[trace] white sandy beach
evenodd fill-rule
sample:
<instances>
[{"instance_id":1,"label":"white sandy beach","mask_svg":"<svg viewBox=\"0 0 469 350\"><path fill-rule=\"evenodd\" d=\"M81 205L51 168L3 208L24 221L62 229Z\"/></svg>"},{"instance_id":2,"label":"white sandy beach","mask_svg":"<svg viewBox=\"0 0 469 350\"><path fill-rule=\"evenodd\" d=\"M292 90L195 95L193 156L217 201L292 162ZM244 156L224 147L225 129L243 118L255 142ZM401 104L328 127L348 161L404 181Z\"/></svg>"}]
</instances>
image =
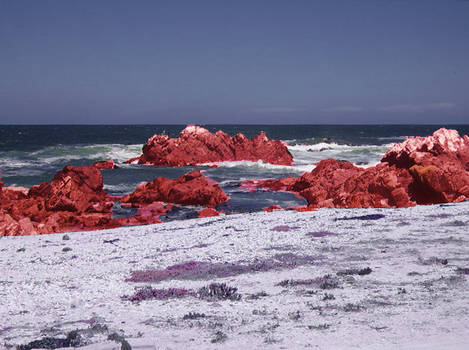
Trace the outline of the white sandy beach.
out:
<instances>
[{"instance_id":1,"label":"white sandy beach","mask_svg":"<svg viewBox=\"0 0 469 350\"><path fill-rule=\"evenodd\" d=\"M110 334L116 333L133 349L443 349L469 349L469 202L455 204L424 206L402 209L327 209L302 213L287 211L224 216L102 231L69 233L64 241L64 234L0 238L0 347L8 349L46 337L64 338L72 329L80 332L83 349L122 349L124 343L108 340ZM160 269L191 261L214 264L229 263L245 266L261 263L271 267L258 272L248 271L221 278L209 273L154 282L126 282L133 270ZM215 281L237 288L242 297L239 301L225 300L209 301L191 296L175 299L132 302L121 298L142 287L198 289ZM370 220L341 219L381 213ZM372 273L357 274L368 266ZM291 265L282 264L283 259L290 259Z\"/></svg>"}]
</instances>

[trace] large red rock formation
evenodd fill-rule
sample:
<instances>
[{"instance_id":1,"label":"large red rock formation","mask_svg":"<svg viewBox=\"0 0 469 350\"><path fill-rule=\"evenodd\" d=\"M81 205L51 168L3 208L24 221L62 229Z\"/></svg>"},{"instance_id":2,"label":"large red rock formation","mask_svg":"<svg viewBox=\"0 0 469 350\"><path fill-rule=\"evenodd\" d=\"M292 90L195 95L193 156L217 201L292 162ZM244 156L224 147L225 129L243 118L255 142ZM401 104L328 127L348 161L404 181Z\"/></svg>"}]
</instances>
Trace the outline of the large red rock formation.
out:
<instances>
[{"instance_id":1,"label":"large red rock formation","mask_svg":"<svg viewBox=\"0 0 469 350\"><path fill-rule=\"evenodd\" d=\"M349 162L342 162L331 159L320 161L314 170L297 178L285 178L277 180L253 180L244 182L241 186L250 191L257 189L267 189L297 193L307 200L309 209L324 207L342 207L346 208L367 207L406 207L418 204L431 204L460 201L469 199L469 136L460 137L456 130L439 129L430 137L412 137L401 143L395 144L386 154L378 165L365 169L357 167Z\"/></svg>"},{"instance_id":2,"label":"large red rock formation","mask_svg":"<svg viewBox=\"0 0 469 350\"><path fill-rule=\"evenodd\" d=\"M286 191L296 193L307 200L309 209L324 207L356 208L363 207L395 207L411 206L416 204L407 196L407 191L411 178L407 171L382 164L368 169L359 168L349 162L338 161L333 159L327 159L318 163L316 168L298 178L287 178L276 180L258 180L254 182L246 182L241 185L251 190L255 187L262 189L268 189Z\"/></svg>"},{"instance_id":3,"label":"large red rock formation","mask_svg":"<svg viewBox=\"0 0 469 350\"><path fill-rule=\"evenodd\" d=\"M394 144L386 153L382 160L392 165L394 164L401 168L409 168L415 164L425 166L432 165L436 162L441 163L447 162L456 163L458 167L463 167L467 172L469 169L469 136L466 135L461 137L456 130L450 130L442 128L433 133L433 135L425 137L409 137L403 142Z\"/></svg>"},{"instance_id":4,"label":"large red rock formation","mask_svg":"<svg viewBox=\"0 0 469 350\"><path fill-rule=\"evenodd\" d=\"M135 191L121 199L122 203L137 207L146 205L155 202L166 202L187 205L214 207L228 200L227 196L215 181L203 176L199 170L197 170L173 180L163 177L159 177L150 182L144 182L137 186Z\"/></svg>"},{"instance_id":5,"label":"large red rock formation","mask_svg":"<svg viewBox=\"0 0 469 350\"><path fill-rule=\"evenodd\" d=\"M124 225L138 225L160 223L159 217L171 209L173 203L185 205L199 205L211 208L229 199L215 181L205 177L197 170L174 180L160 177L148 183L141 183L133 193L122 198L108 196L103 189L102 175L96 166L74 167L69 165L56 174L51 182L35 186L30 189L19 187L4 187L0 181L0 235L23 235L101 229L118 227ZM122 200L123 205L138 207L137 213L131 218L125 218L113 219L111 208L115 200ZM204 214L212 213L215 211L205 211Z\"/></svg>"},{"instance_id":6,"label":"large red rock formation","mask_svg":"<svg viewBox=\"0 0 469 350\"><path fill-rule=\"evenodd\" d=\"M107 195L103 190L102 176L99 170L92 166L77 167L67 166L62 171L58 172L50 183L44 183L33 187L29 190L15 187L3 187L0 196L0 235L18 235L99 229L120 226L112 220L111 208L113 203L107 199Z\"/></svg>"},{"instance_id":7,"label":"large red rock formation","mask_svg":"<svg viewBox=\"0 0 469 350\"><path fill-rule=\"evenodd\" d=\"M293 159L287 148L286 144L282 141L268 139L263 131L251 139L249 139L239 132L236 136L232 137L221 131L217 131L214 135L204 128L197 126L187 126L180 134L178 138L171 138L165 135L155 135L149 139L143 148L143 153L140 157L128 160L129 163L134 163L158 166L173 166L196 165L200 164L224 161L256 161L261 160L268 163L283 165L292 165Z\"/></svg>"},{"instance_id":8,"label":"large red rock formation","mask_svg":"<svg viewBox=\"0 0 469 350\"><path fill-rule=\"evenodd\" d=\"M462 201L469 199L469 136L460 137L456 130L438 129L433 135L426 137L411 137L402 143L396 144L385 154L382 161L400 168L408 169L413 178L411 192L417 203L425 204Z\"/></svg>"}]
</instances>

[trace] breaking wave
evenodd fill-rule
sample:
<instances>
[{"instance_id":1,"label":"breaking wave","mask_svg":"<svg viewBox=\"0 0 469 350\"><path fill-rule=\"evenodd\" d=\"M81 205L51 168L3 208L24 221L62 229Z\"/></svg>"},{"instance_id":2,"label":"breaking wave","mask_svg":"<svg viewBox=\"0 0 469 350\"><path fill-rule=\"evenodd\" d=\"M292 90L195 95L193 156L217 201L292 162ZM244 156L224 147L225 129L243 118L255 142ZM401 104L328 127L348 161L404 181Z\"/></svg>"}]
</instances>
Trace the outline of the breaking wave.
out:
<instances>
[{"instance_id":1,"label":"breaking wave","mask_svg":"<svg viewBox=\"0 0 469 350\"><path fill-rule=\"evenodd\" d=\"M288 146L289 151L293 156L295 161L294 166L305 171L311 171L316 163L328 158L333 158L339 160L349 161L360 167L370 167L379 163L386 151L392 144L376 145L355 145L341 144L333 142L329 143L325 142L320 142L315 144L297 144Z\"/></svg>"},{"instance_id":2,"label":"breaking wave","mask_svg":"<svg viewBox=\"0 0 469 350\"><path fill-rule=\"evenodd\" d=\"M57 147L49 147L30 153L33 158L42 160L47 163L62 162L62 161L82 159L98 160L113 159L118 162L123 162L128 159L140 155L142 146L140 144L136 145L108 144L104 144L100 145L88 145L84 146L78 145L69 145Z\"/></svg>"}]
</instances>

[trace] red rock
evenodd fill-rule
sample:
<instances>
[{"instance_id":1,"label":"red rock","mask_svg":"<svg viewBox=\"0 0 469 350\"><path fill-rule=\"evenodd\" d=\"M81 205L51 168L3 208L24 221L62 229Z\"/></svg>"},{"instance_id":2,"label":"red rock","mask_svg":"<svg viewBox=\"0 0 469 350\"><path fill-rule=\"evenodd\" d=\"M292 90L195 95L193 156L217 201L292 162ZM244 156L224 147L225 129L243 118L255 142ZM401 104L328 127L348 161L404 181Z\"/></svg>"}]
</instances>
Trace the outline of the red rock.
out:
<instances>
[{"instance_id":1,"label":"red rock","mask_svg":"<svg viewBox=\"0 0 469 350\"><path fill-rule=\"evenodd\" d=\"M264 132L261 133L250 140L240 133L232 137L221 131L217 131L214 135L202 127L190 125L180 132L179 138L171 138L165 135L155 135L151 137L143 147L143 154L137 158L129 159L127 163L134 163L158 166L175 166L194 165L225 161L256 161L261 160L267 163L286 165L292 165L293 159L287 148L286 144L282 141L268 139Z\"/></svg>"},{"instance_id":2,"label":"red rock","mask_svg":"<svg viewBox=\"0 0 469 350\"><path fill-rule=\"evenodd\" d=\"M259 189L268 190L272 190L281 192L284 191L290 192L292 187L297 181L299 179L292 177L287 177L289 178L273 179L249 180L243 181L240 186L242 188L249 192L253 192Z\"/></svg>"},{"instance_id":3,"label":"red rock","mask_svg":"<svg viewBox=\"0 0 469 350\"><path fill-rule=\"evenodd\" d=\"M143 205L138 208L137 213L133 216L129 218L120 218L116 220L122 225L143 225L161 223L159 219L160 216L165 214L172 208L172 204L165 204L161 202L154 202L147 205Z\"/></svg>"},{"instance_id":4,"label":"red rock","mask_svg":"<svg viewBox=\"0 0 469 350\"><path fill-rule=\"evenodd\" d=\"M319 162L313 171L302 176L292 189L307 199L309 206L318 207L337 207L348 208L371 207L393 207L412 206L416 204L406 195L411 179L410 175L404 170L382 164L367 169L359 168L348 162L341 162L330 159Z\"/></svg>"},{"instance_id":5,"label":"red rock","mask_svg":"<svg viewBox=\"0 0 469 350\"><path fill-rule=\"evenodd\" d=\"M7 187L3 187L2 191L1 192L3 198L7 198L10 200L17 200L22 199L27 197L29 190L29 189L23 187L13 186L9 186Z\"/></svg>"},{"instance_id":6,"label":"red rock","mask_svg":"<svg viewBox=\"0 0 469 350\"><path fill-rule=\"evenodd\" d=\"M305 212L317 210L318 208L311 206L300 206L296 207L292 207L291 209L299 212Z\"/></svg>"},{"instance_id":7,"label":"red rock","mask_svg":"<svg viewBox=\"0 0 469 350\"><path fill-rule=\"evenodd\" d=\"M51 182L32 187L28 192L24 188L2 187L0 194L0 235L15 235L92 230L117 227L123 225L137 225L159 223L159 217L171 209L172 204L162 204L160 201L185 205L201 205L212 207L225 202L228 198L215 181L205 177L198 171L184 175L177 179L158 178L149 183L139 185L134 193L122 198L123 205L127 204L138 207L137 213L131 218L112 219L112 209L113 201L121 198L111 198L104 192L101 173L96 166L78 167L68 166L54 176Z\"/></svg>"},{"instance_id":8,"label":"red rock","mask_svg":"<svg viewBox=\"0 0 469 350\"><path fill-rule=\"evenodd\" d=\"M469 136L460 137L457 131L441 128L433 133L433 135L425 137L409 137L403 142L394 144L392 148L387 151L382 161L403 168L409 168L413 165L430 165L434 162L436 158L446 161L451 160L461 163L465 170L469 170Z\"/></svg>"},{"instance_id":9,"label":"red rock","mask_svg":"<svg viewBox=\"0 0 469 350\"><path fill-rule=\"evenodd\" d=\"M18 234L21 235L31 235L38 234L37 230L36 229L31 221L28 217L27 217L20 219L18 222L19 227Z\"/></svg>"},{"instance_id":10,"label":"red rock","mask_svg":"<svg viewBox=\"0 0 469 350\"><path fill-rule=\"evenodd\" d=\"M281 206L277 205L272 205L270 206L262 209L267 212L271 212L275 210L282 210L283 208Z\"/></svg>"},{"instance_id":11,"label":"red rock","mask_svg":"<svg viewBox=\"0 0 469 350\"><path fill-rule=\"evenodd\" d=\"M113 159L110 159L106 161L99 161L92 164L95 167L99 169L116 169L117 167Z\"/></svg>"},{"instance_id":12,"label":"red rock","mask_svg":"<svg viewBox=\"0 0 469 350\"><path fill-rule=\"evenodd\" d=\"M287 178L276 180L253 180L244 182L241 186L250 191L257 189L270 189L297 193L308 201L307 210L323 207L340 207L347 208L370 207L406 207L418 204L431 204L469 200L469 136L460 137L455 130L440 129L428 137L412 137L401 143L395 144L386 154L378 165L365 169L357 167L349 162L341 162L329 159L319 162L314 170L297 178Z\"/></svg>"},{"instance_id":13,"label":"red rock","mask_svg":"<svg viewBox=\"0 0 469 350\"><path fill-rule=\"evenodd\" d=\"M357 167L349 162L344 162L331 159L327 159L318 163L314 170L299 177L267 181L258 184L263 188L269 187L274 190L279 189L297 193L308 201L308 207L295 208L295 210L307 211L322 207L356 208L363 207L398 207L415 205L407 195L407 188L411 180L410 174L404 170L382 165L366 169Z\"/></svg>"},{"instance_id":14,"label":"red rock","mask_svg":"<svg viewBox=\"0 0 469 350\"><path fill-rule=\"evenodd\" d=\"M56 174L51 182L32 187L27 193L25 188L4 187L0 194L0 210L2 214L0 218L0 235L16 235L59 232L83 230L91 230L116 227L120 224L112 219L112 213L111 209L113 202L108 200L107 195L103 190L102 176L99 170L94 166L76 167L68 166Z\"/></svg>"},{"instance_id":15,"label":"red rock","mask_svg":"<svg viewBox=\"0 0 469 350\"><path fill-rule=\"evenodd\" d=\"M61 232L61 227L63 226L59 223L61 220L61 215L58 213L52 213L52 214L46 217L43 221L38 224L38 229L39 233L50 233Z\"/></svg>"},{"instance_id":16,"label":"red rock","mask_svg":"<svg viewBox=\"0 0 469 350\"><path fill-rule=\"evenodd\" d=\"M408 169L414 179L409 190L411 196L420 204L428 204L460 201L469 199L469 136L460 137L456 130L448 130L443 128L434 132L432 136L424 137L409 137L406 141L394 145L383 157L382 161L400 168Z\"/></svg>"},{"instance_id":17,"label":"red rock","mask_svg":"<svg viewBox=\"0 0 469 350\"><path fill-rule=\"evenodd\" d=\"M55 175L49 186L44 186L41 195L47 194L47 198L45 202L47 211L66 211L79 213L92 212L111 213L112 202L105 203L107 194L103 190L102 175L98 169L92 166L75 167L67 166L60 172ZM30 191L34 197L36 191L35 186Z\"/></svg>"},{"instance_id":18,"label":"red rock","mask_svg":"<svg viewBox=\"0 0 469 350\"><path fill-rule=\"evenodd\" d=\"M197 211L198 215L199 218L210 217L219 216L221 212L219 212L213 208L204 208L204 209Z\"/></svg>"},{"instance_id":19,"label":"red rock","mask_svg":"<svg viewBox=\"0 0 469 350\"><path fill-rule=\"evenodd\" d=\"M136 226L154 224L158 224L162 222L156 217L142 217L138 215L135 215L129 218L118 218L117 221L121 226Z\"/></svg>"},{"instance_id":20,"label":"red rock","mask_svg":"<svg viewBox=\"0 0 469 350\"><path fill-rule=\"evenodd\" d=\"M10 215L0 210L0 235L3 236L13 236L18 235L19 231L19 225L17 221L13 219Z\"/></svg>"},{"instance_id":21,"label":"red rock","mask_svg":"<svg viewBox=\"0 0 469 350\"><path fill-rule=\"evenodd\" d=\"M150 182L138 185L135 191L121 199L121 203L128 203L134 206L139 206L161 201L163 202L174 203L184 205L190 205L214 207L228 200L228 198L216 182L204 176L197 170L184 175L174 180L163 177L159 177Z\"/></svg>"}]
</instances>

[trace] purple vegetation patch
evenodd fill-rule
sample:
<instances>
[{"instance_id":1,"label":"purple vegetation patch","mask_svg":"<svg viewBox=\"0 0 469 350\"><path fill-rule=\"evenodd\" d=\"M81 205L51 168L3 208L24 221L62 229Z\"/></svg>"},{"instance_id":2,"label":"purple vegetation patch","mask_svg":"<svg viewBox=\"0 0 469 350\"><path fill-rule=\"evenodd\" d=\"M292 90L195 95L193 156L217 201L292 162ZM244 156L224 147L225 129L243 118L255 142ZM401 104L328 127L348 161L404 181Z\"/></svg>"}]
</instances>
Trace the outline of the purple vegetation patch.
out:
<instances>
[{"instance_id":1,"label":"purple vegetation patch","mask_svg":"<svg viewBox=\"0 0 469 350\"><path fill-rule=\"evenodd\" d=\"M188 296L195 296L198 294L194 290L188 289L175 288L163 289L155 289L148 286L136 291L134 295L130 296L124 296L123 298L130 301L134 302L138 302L144 300L153 299L164 300L172 298L180 298Z\"/></svg>"},{"instance_id":2,"label":"purple vegetation patch","mask_svg":"<svg viewBox=\"0 0 469 350\"><path fill-rule=\"evenodd\" d=\"M332 232L326 231L318 231L316 232L310 232L306 234L307 237L311 237L318 238L329 236L336 236L337 234Z\"/></svg>"},{"instance_id":3,"label":"purple vegetation patch","mask_svg":"<svg viewBox=\"0 0 469 350\"><path fill-rule=\"evenodd\" d=\"M168 279L179 277L183 277L188 276L204 269L207 264L205 263L194 261L190 261L185 263L170 266L163 270L153 269L132 271L130 278L126 279L127 282L156 282Z\"/></svg>"},{"instance_id":4,"label":"purple vegetation patch","mask_svg":"<svg viewBox=\"0 0 469 350\"><path fill-rule=\"evenodd\" d=\"M159 269L137 270L131 272L131 277L125 280L128 282L157 282L170 279L198 279L219 278L235 276L247 273L263 272L277 269L292 268L313 263L316 259L312 256L301 256L290 253L274 255L272 259L256 260L248 264L238 263L214 263L191 261L184 263L170 266L165 269Z\"/></svg>"},{"instance_id":5,"label":"purple vegetation patch","mask_svg":"<svg viewBox=\"0 0 469 350\"><path fill-rule=\"evenodd\" d=\"M274 226L276 227L271 228L271 231L281 232L285 232L301 228L297 226L280 225L278 226Z\"/></svg>"}]
</instances>

